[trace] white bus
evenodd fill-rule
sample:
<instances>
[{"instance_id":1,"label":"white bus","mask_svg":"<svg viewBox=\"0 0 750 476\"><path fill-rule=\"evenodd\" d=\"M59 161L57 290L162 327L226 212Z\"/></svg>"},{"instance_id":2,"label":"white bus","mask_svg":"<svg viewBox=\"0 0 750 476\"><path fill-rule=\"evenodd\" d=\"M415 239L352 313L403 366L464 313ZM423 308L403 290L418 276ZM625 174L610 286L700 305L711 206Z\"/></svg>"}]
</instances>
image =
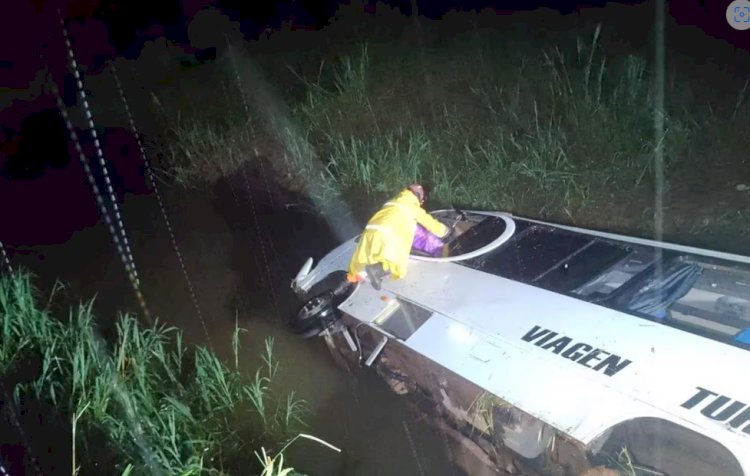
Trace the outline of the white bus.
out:
<instances>
[{"instance_id":1,"label":"white bus","mask_svg":"<svg viewBox=\"0 0 750 476\"><path fill-rule=\"evenodd\" d=\"M301 334L321 335L339 351L408 379L436 401L466 414L479 391L506 403L493 425L494 439L525 461L553 461L553 447L564 442L581 451L588 460L625 448L645 474L750 476L750 377L750 280L750 258L741 256L529 220L501 212L464 212L463 231L447 245L446 258L433 258L414 254L405 280L384 279L378 292L366 281L338 296L330 291L343 278L357 238L342 243L314 265L310 258L291 283L294 290L305 302L294 322ZM438 218L450 222L458 211L445 210L432 213Z\"/></svg>"}]
</instances>

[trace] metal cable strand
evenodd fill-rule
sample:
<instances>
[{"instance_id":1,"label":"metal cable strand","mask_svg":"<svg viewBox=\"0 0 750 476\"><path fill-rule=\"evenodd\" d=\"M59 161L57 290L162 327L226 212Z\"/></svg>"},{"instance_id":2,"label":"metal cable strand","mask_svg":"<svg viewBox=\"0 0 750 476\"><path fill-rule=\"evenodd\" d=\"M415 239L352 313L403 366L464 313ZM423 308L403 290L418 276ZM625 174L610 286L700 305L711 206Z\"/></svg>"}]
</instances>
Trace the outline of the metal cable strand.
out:
<instances>
[{"instance_id":1,"label":"metal cable strand","mask_svg":"<svg viewBox=\"0 0 750 476\"><path fill-rule=\"evenodd\" d=\"M242 167L241 171L247 192L250 205L256 227L256 231L259 241L268 281L269 290L274 308L278 318L281 318L281 314L273 284L273 280L268 258L265 247L261 227L257 214L253 198L252 191L249 184L245 170Z\"/></svg>"},{"instance_id":2,"label":"metal cable strand","mask_svg":"<svg viewBox=\"0 0 750 476\"><path fill-rule=\"evenodd\" d=\"M115 229L114 224L107 209L103 198L81 146L80 141L68 114L58 88L53 81L52 86L53 92L56 98L56 103L65 123L72 141L81 163L95 199L95 201L111 235L119 256L125 268L132 286L136 294L137 299L141 307L148 322L152 322L149 311L134 272L132 265L128 260L118 234Z\"/></svg>"},{"instance_id":3,"label":"metal cable strand","mask_svg":"<svg viewBox=\"0 0 750 476\"><path fill-rule=\"evenodd\" d=\"M267 179L264 165L265 159L259 155L257 148L253 148L257 160L259 161L260 167L260 172L264 182L270 205L272 210L275 210L275 202L273 199L268 180ZM268 239L270 245L272 256L273 256L280 273L284 274L284 268L279 258L279 254L275 246L274 241L269 232Z\"/></svg>"},{"instance_id":4,"label":"metal cable strand","mask_svg":"<svg viewBox=\"0 0 750 476\"><path fill-rule=\"evenodd\" d=\"M115 218L121 234L124 250L128 259L130 262L132 271L138 284L140 284L137 272L126 234L116 197L110 179L100 142L99 141L90 107L88 102L80 72L78 70L78 64L75 58L69 35L63 18L60 10L58 7L58 13L69 58L72 71L75 77L78 90L94 143L97 155L111 202Z\"/></svg>"},{"instance_id":5,"label":"metal cable strand","mask_svg":"<svg viewBox=\"0 0 750 476\"><path fill-rule=\"evenodd\" d=\"M213 346L201 308L180 249L170 220L167 213L165 204L162 198L149 161L141 140L140 135L136 127L132 113L125 93L119 78L115 64L111 66L114 79L119 93L122 100L129 124L139 149L140 156L144 163L147 177L148 176L155 195L171 241L176 254L189 291L190 296L204 331L209 346L213 349Z\"/></svg>"},{"instance_id":6,"label":"metal cable strand","mask_svg":"<svg viewBox=\"0 0 750 476\"><path fill-rule=\"evenodd\" d=\"M421 476L425 476L416 446L406 423L403 419L402 424L409 444L412 451L417 468Z\"/></svg>"},{"instance_id":7,"label":"metal cable strand","mask_svg":"<svg viewBox=\"0 0 750 476\"><path fill-rule=\"evenodd\" d=\"M241 167L242 174L256 227L258 237L265 266L268 281L268 285L274 308L278 318L281 318L280 310L273 283L271 268L265 247L264 240L260 224L258 219L251 188L244 168ZM242 87L242 83L233 48L229 47L236 79L246 116L246 121L249 126L250 119L250 108ZM250 127L248 134L248 139L253 140L255 135L254 130ZM266 181L266 188L269 195L269 200L271 197L270 190ZM256 159L258 159L257 148L253 147ZM265 182L265 175L261 164L261 169L263 176Z\"/></svg>"},{"instance_id":8,"label":"metal cable strand","mask_svg":"<svg viewBox=\"0 0 750 476\"><path fill-rule=\"evenodd\" d=\"M255 141L257 138L255 130L251 123L251 111L240 76L239 70L234 53L234 49L230 45L231 58L240 95L246 115L246 122L250 129L249 137L251 141ZM273 209L274 206L274 202L268 181L266 175L264 161L260 156L258 149L254 144L253 146L253 150L256 161L259 163L261 174L263 179L270 204Z\"/></svg>"},{"instance_id":9,"label":"metal cable strand","mask_svg":"<svg viewBox=\"0 0 750 476\"><path fill-rule=\"evenodd\" d=\"M260 166L260 173L264 182L265 188L268 196L269 204L272 210L276 209L275 204L267 177L266 170L264 165L265 159L261 157L257 148L258 147L253 147L255 157ZM279 258L279 254L275 246L274 240L272 238L269 232L268 239L270 245L272 256L273 256L280 273L284 273L284 268ZM249 106L248 108L248 115L249 113Z\"/></svg>"},{"instance_id":10,"label":"metal cable strand","mask_svg":"<svg viewBox=\"0 0 750 476\"><path fill-rule=\"evenodd\" d=\"M237 194L232 186L231 181L227 180L227 184L230 192L231 193L237 209L238 211L242 208ZM253 260L258 271L262 272L263 267L262 263L258 260L257 254L253 253ZM252 227L244 213L240 213L241 220L245 226L249 229ZM262 280L261 285L265 288L269 286L266 282L266 280Z\"/></svg>"},{"instance_id":11,"label":"metal cable strand","mask_svg":"<svg viewBox=\"0 0 750 476\"><path fill-rule=\"evenodd\" d=\"M252 143L257 139L255 130L251 123L251 111L245 93L234 53L234 49L230 45L231 56L238 88L246 115L246 120L248 127L248 137ZM264 160L260 155L257 147L253 144L253 150L254 156L260 167L260 173L262 177L268 197L269 205L275 210L275 204L267 177ZM270 244L271 252L273 256L280 273L283 273L284 269L278 257L279 255L274 242L269 233L268 240ZM268 286L272 286L271 282Z\"/></svg>"}]
</instances>

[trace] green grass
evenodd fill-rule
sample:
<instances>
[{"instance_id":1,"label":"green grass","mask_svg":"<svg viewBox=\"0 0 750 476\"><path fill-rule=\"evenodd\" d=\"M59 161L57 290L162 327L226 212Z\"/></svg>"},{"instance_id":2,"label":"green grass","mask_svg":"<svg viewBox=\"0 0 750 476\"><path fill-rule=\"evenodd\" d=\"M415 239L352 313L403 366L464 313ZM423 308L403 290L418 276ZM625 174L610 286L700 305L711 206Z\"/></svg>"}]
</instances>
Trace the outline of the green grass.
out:
<instances>
[{"instance_id":1,"label":"green grass","mask_svg":"<svg viewBox=\"0 0 750 476\"><path fill-rule=\"evenodd\" d=\"M329 165L340 186L392 191L408 180L422 180L434 185L434 198L442 203L460 202L482 208L504 208L540 216L563 210L567 215L587 206L601 188L626 190L643 183L650 173L651 123L650 92L643 59L628 57L610 73L606 59L598 44L599 28L588 38L580 38L574 48L546 47L530 58L522 54L508 57L505 52L458 42L425 54L433 84L426 83L417 61L395 62L393 69L378 76L370 75L371 61L364 47L329 72L335 88L328 90L320 83L307 83L308 98L297 110L299 117L328 152ZM669 140L684 141L680 119L668 118ZM405 82L388 91L387 75Z\"/></svg>"},{"instance_id":2,"label":"green grass","mask_svg":"<svg viewBox=\"0 0 750 476\"><path fill-rule=\"evenodd\" d=\"M205 347L187 348L178 330L160 325L144 328L131 316L119 316L116 325L116 338L109 343L101 338L89 302L71 310L67 316L52 316L49 306L40 301L28 275L18 273L0 278L0 374L13 392L16 402L44 401L55 408L59 418L70 422L71 474L91 474L98 465L113 468L116 463L127 474L246 474L250 471L284 475L283 458L278 452L297 438L292 436L304 427L305 403L291 394L281 395L273 389L279 365L273 356L273 341L268 339L262 357L264 364L248 379L238 363L239 328L231 343L235 353L234 366L229 367Z\"/></svg>"},{"instance_id":3,"label":"green grass","mask_svg":"<svg viewBox=\"0 0 750 476\"><path fill-rule=\"evenodd\" d=\"M654 138L651 60L638 51L612 56L605 47L606 28L600 25L578 30L576 35L554 33L539 39L518 31L466 32L426 41L423 48L393 40L361 41L330 53L309 54L286 69L286 75L271 60L261 64L275 75L272 82L281 98L270 105L242 72L239 83L252 86L244 94L226 66L220 84L232 84L220 109L229 112L220 119L209 113L173 129L169 169L185 183L210 182L232 171L238 162L254 160L247 152L254 148L270 159L281 177L313 177L327 188L347 192L365 190L376 202L414 179L427 183L433 189L431 206L455 205L483 209L501 209L522 215L649 235L651 218L641 212L653 203L654 177L653 151L658 141L665 143L666 204L704 200L703 217L667 216L666 235L680 235L679 241L696 242L704 235L692 232L706 216L738 216L734 208L721 208L710 192L735 176L720 170L738 166L745 147L741 123L749 114L746 85L738 83L737 93L728 97L693 90L685 72L672 65L667 72L665 137ZM673 183L688 182L707 190L704 196L671 194ZM745 224L738 221L729 227L739 231ZM251 107L238 108L241 96ZM240 54L242 69L250 63ZM719 191L731 196L728 188Z\"/></svg>"}]
</instances>

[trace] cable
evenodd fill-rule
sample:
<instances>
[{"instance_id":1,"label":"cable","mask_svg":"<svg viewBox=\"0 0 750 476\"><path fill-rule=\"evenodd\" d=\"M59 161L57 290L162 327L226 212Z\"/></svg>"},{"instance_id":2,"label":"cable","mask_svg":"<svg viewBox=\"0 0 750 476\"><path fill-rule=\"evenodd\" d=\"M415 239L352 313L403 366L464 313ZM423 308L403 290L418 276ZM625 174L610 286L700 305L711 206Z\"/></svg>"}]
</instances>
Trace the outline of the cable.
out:
<instances>
[{"instance_id":1,"label":"cable","mask_svg":"<svg viewBox=\"0 0 750 476\"><path fill-rule=\"evenodd\" d=\"M68 130L70 138L73 143L78 156L79 160L82 165L101 215L104 219L109 231L118 254L126 270L130 282L136 294L137 299L144 313L144 316L150 324L152 322L149 311L139 285L120 240L120 236L116 231L112 220L106 208L106 206L81 145L56 84L51 82L52 89L56 99L56 103Z\"/></svg>"},{"instance_id":2,"label":"cable","mask_svg":"<svg viewBox=\"0 0 750 476\"><path fill-rule=\"evenodd\" d=\"M253 198L252 191L249 184L245 170L241 168L241 173L244 181L256 229L256 233L259 241L262 256L268 281L269 290L271 297L273 306L278 318L280 319L281 315L275 291L274 292L273 281L270 266L263 239L262 229L257 214Z\"/></svg>"},{"instance_id":3,"label":"cable","mask_svg":"<svg viewBox=\"0 0 750 476\"><path fill-rule=\"evenodd\" d=\"M209 346L213 349L213 346L201 308L180 249L163 201L151 167L133 118L128 101L118 75L116 67L113 63L111 67L114 79L124 107L131 130L134 135L140 154L145 166L146 174L149 178L153 190L155 195L171 241L188 288L189 293L199 319L203 328Z\"/></svg>"},{"instance_id":4,"label":"cable","mask_svg":"<svg viewBox=\"0 0 750 476\"><path fill-rule=\"evenodd\" d=\"M273 284L273 279L264 241L261 227L255 207L255 202L253 199L253 193L244 168L240 167L250 205L252 212L261 252L265 266L269 289L273 306L276 313L277 318L281 319L281 313ZM230 53L234 70L235 76L242 100L242 104L249 124L250 118L250 107L245 96L240 77L240 73L234 53L230 45ZM255 137L255 132L253 128L252 132L248 132L248 139L252 142ZM268 192L269 200L271 200L271 191L266 182L266 189ZM258 152L257 148L252 147L257 161L258 156ZM263 166L261 163L261 172L263 172ZM263 178L265 181L265 174Z\"/></svg>"},{"instance_id":5,"label":"cable","mask_svg":"<svg viewBox=\"0 0 750 476\"><path fill-rule=\"evenodd\" d=\"M231 184L231 181L228 180L227 183L228 188L232 196L236 206L239 211L241 208L240 202L236 192ZM253 259L258 272L262 274L263 270L263 266L258 258L256 253L252 253ZM244 213L240 213L241 220L248 229L252 227ZM270 283L267 284L265 280L261 280L261 286L265 287L270 286Z\"/></svg>"},{"instance_id":6,"label":"cable","mask_svg":"<svg viewBox=\"0 0 750 476\"><path fill-rule=\"evenodd\" d=\"M127 257L131 271L137 283L140 284L133 258L125 231L125 229L111 182L100 142L95 127L95 125L84 87L81 74L78 70L78 64L75 58L74 53L68 32L60 9L58 7L58 12L60 23L70 62L71 69L75 77L79 95L82 101L84 111L94 143L96 152L109 196L111 202L115 220L119 228L124 251Z\"/></svg>"}]
</instances>

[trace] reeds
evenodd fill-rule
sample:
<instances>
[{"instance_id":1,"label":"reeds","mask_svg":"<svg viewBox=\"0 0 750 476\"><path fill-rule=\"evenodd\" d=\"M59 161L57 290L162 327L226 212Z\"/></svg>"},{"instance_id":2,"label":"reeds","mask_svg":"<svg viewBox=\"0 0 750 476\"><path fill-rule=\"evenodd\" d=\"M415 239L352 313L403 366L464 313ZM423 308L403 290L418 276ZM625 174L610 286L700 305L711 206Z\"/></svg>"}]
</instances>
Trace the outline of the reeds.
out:
<instances>
[{"instance_id":1,"label":"reeds","mask_svg":"<svg viewBox=\"0 0 750 476\"><path fill-rule=\"evenodd\" d=\"M304 403L292 394L280 395L275 392L273 382L279 366L273 355L273 339L266 339L262 367L248 380L239 369L239 328L233 337L234 368L230 368L205 347L187 348L178 329L157 324L152 327L142 327L133 316L119 316L116 326L116 339L106 343L99 335L89 302L71 310L65 318L52 317L47 307L41 307L28 275L19 273L0 278L0 371L4 377L20 368L26 368L15 387L14 395L17 402L37 399L51 403L70 423L72 443L72 474L90 474L101 454L106 453L127 474L232 474L236 471L246 474L263 470L254 454L256 450L277 451L292 440L291 436L303 427Z\"/></svg>"}]
</instances>

